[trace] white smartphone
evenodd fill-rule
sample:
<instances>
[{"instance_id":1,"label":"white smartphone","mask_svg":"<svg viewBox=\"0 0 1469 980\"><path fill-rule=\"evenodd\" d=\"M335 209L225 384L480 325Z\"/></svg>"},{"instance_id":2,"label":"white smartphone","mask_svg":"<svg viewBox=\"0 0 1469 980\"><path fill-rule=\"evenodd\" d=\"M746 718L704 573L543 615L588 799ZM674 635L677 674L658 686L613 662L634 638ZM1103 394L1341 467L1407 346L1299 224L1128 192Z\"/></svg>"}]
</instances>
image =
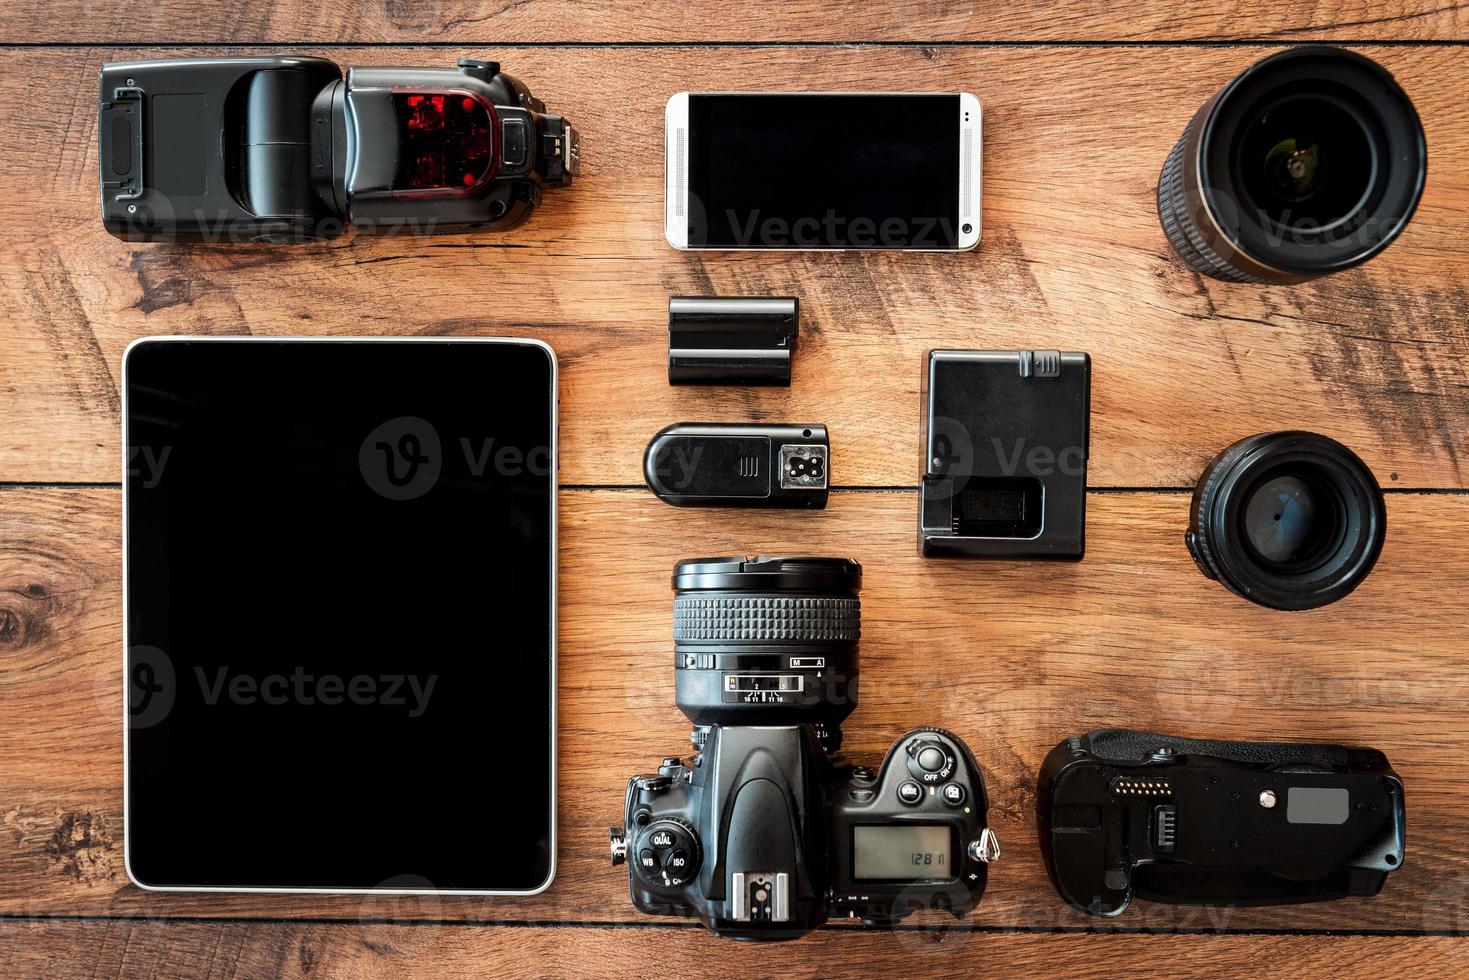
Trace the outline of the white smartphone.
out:
<instances>
[{"instance_id":1,"label":"white smartphone","mask_svg":"<svg viewBox=\"0 0 1469 980\"><path fill-rule=\"evenodd\" d=\"M669 243L679 249L742 250L844 250L848 249L967 250L978 244L981 232L981 105L970 93L677 93L667 102L665 137L665 234Z\"/></svg>"}]
</instances>

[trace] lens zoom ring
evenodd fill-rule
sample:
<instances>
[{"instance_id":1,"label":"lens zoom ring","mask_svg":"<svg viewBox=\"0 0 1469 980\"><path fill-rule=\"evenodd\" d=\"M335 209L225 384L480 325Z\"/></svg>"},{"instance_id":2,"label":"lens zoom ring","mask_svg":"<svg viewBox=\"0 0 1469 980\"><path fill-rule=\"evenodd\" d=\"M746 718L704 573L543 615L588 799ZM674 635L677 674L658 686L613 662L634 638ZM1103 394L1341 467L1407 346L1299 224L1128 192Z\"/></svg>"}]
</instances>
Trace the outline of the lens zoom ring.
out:
<instances>
[{"instance_id":1,"label":"lens zoom ring","mask_svg":"<svg viewBox=\"0 0 1469 980\"><path fill-rule=\"evenodd\" d=\"M1208 245L1190 214L1183 186L1186 169L1186 150L1191 124L1169 154L1159 179L1158 194L1158 210L1161 225L1172 247L1187 264L1196 271L1227 281L1265 284L1270 280L1244 273L1230 264Z\"/></svg>"},{"instance_id":2,"label":"lens zoom ring","mask_svg":"<svg viewBox=\"0 0 1469 980\"><path fill-rule=\"evenodd\" d=\"M674 641L710 641L749 642L753 641L856 642L860 636L860 600L855 598L792 597L780 596L714 596L676 596L674 603Z\"/></svg>"}]
</instances>

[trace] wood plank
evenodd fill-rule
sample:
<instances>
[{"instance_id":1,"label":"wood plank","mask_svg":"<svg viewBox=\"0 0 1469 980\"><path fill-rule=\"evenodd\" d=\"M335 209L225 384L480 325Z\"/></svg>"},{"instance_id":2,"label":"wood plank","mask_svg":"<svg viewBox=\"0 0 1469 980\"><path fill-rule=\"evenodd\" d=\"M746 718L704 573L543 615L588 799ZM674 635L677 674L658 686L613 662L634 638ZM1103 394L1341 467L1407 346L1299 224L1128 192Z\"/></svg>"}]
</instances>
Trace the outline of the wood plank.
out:
<instances>
[{"instance_id":1,"label":"wood plank","mask_svg":"<svg viewBox=\"0 0 1469 980\"><path fill-rule=\"evenodd\" d=\"M0 347L0 480L114 482L118 477L118 365L124 345L141 334L537 334L555 345L563 359L563 481L577 485L639 484L642 449L654 431L675 420L755 418L827 422L833 434L835 483L850 486L913 486L917 481L917 394L925 348L1047 346L1091 351L1096 369L1091 483L1110 487L1190 486L1207 459L1234 438L1284 425L1326 431L1359 451L1386 486L1469 487L1469 326L1469 249L1462 232L1469 187L1469 106L1449 80L1469 72L1469 51L1461 47L1363 48L1398 75L1423 112L1432 159L1423 205L1400 241L1364 268L1303 287L1274 288L1206 283L1173 260L1153 212L1156 172L1196 105L1266 48L509 48L494 53L586 132L586 175L574 189L552 195L533 222L509 235L390 239L359 237L299 248L127 246L102 232L95 197L95 69L105 59L202 53L200 49L18 49L0 61L0 128L25 135L0 148ZM816 89L909 89L974 90L985 103L985 238L976 254L678 254L661 239L661 109L672 90L788 86ZM664 382L666 297L687 294L798 294L803 302L803 342L791 390L674 390ZM344 64L449 64L470 48L321 48ZM243 5L228 23L250 24L281 7ZM1166 20L1184 30L1195 16L1227 24L1226 7ZM185 7L166 5L162 16L187 34ZM352 33L330 12L319 21L331 37ZM1128 23L1147 24L1155 15L1130 5ZM1348 4L1323 20L1356 20ZM76 17L54 20L70 35Z\"/></svg>"},{"instance_id":2,"label":"wood plank","mask_svg":"<svg viewBox=\"0 0 1469 980\"><path fill-rule=\"evenodd\" d=\"M1278 978L1337 974L1348 962L1357 975L1431 979L1469 970L1469 944L1456 937L1067 935L943 933L824 930L791 945L756 948L703 934L644 928L460 928L364 924L33 920L0 923L0 965L11 976L164 977L204 978L246 976L389 978L493 975L582 978L705 977L752 975L766 976L856 978L891 972L910 977L987 975L1000 963L1006 976L1046 977L1151 975L1166 961L1168 976L1242 976Z\"/></svg>"},{"instance_id":3,"label":"wood plank","mask_svg":"<svg viewBox=\"0 0 1469 980\"><path fill-rule=\"evenodd\" d=\"M738 5L702 0L673 4L641 4L624 0L521 0L489 6L469 0L373 4L271 0L243 6L210 0L200 3L169 0L126 12L84 7L75 0L43 0L14 9L0 27L0 43L113 43L124 40L146 43L352 43L381 42L538 43L846 41L850 42L1003 41L1009 42L1239 40L1451 40L1469 35L1469 17L1462 5L1420 0L1348 0L1335 2L1236 0L1210 4L1162 4L1142 6L1109 0L1061 4L1030 0L999 6L917 0L865 6L857 18L838 0L760 0Z\"/></svg>"},{"instance_id":4,"label":"wood plank","mask_svg":"<svg viewBox=\"0 0 1469 980\"><path fill-rule=\"evenodd\" d=\"M626 871L606 865L606 827L619 821L625 779L686 748L687 724L674 706L669 651L671 565L699 554L804 552L850 554L866 564L863 701L846 728L846 757L875 765L895 737L916 724L941 723L966 738L988 775L992 823L1006 848L981 906L966 922L984 928L1462 930L1469 889L1469 779L1461 757L1466 738L1463 597L1469 590L1469 538L1469 494L1392 494L1386 551L1376 571L1353 597L1311 613L1272 613L1232 597L1196 573L1180 543L1189 499L1184 494L1106 493L1091 496L1088 558L1075 565L922 561L913 548L914 494L839 491L825 512L806 514L702 512L697 521L637 490L562 493L560 871L550 891L530 899L168 895L142 892L126 883L121 857L119 494L112 490L11 489L0 496L0 915L261 916L593 923L642 920L627 902ZM1034 832L1034 778L1043 755L1065 735L1114 724L1205 737L1336 741L1383 748L1405 781L1409 812L1408 860L1377 898L1281 909L1188 909L1138 904L1116 922L1098 923L1063 908L1047 883ZM221 847L201 813L198 839L179 846ZM330 846L330 815L320 815L324 845Z\"/></svg>"}]
</instances>

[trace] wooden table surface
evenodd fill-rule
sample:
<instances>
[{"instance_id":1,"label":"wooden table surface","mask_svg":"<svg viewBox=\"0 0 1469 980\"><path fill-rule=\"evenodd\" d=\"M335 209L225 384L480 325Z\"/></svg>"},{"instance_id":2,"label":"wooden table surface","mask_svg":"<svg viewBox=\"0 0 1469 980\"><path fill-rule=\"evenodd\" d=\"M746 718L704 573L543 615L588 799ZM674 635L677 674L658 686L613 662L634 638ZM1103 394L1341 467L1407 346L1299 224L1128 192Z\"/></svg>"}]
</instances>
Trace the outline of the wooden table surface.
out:
<instances>
[{"instance_id":1,"label":"wooden table surface","mask_svg":"<svg viewBox=\"0 0 1469 980\"><path fill-rule=\"evenodd\" d=\"M776 2L174 0L125 6L14 0L0 25L0 653L0 971L5 975L825 975L1206 973L1440 975L1469 972L1469 733L1466 614L1469 585L1469 99L1469 7L1437 1L1168 3ZM121 864L119 355L133 337L168 333L517 335L547 339L562 363L560 871L549 891L530 899L157 895L130 886ZM604 854L627 776L685 748L686 723L672 701L669 567L682 556L786 551L851 555L866 566L863 702L846 727L848 757L870 763L910 725L939 722L964 736L985 768L1004 854L981 905L959 928L825 929L797 943L764 948L713 940L695 926L638 916ZM97 218L95 77L105 60L281 49L353 64L451 64L460 56L495 57L584 133L584 176L512 234L395 239L356 237L296 248L131 246L108 237ZM1070 912L1048 886L1034 836L1034 775L1046 751L1064 735L1117 724L1201 737L1339 741L1383 748L1407 785L1408 859L1377 897L1295 908L1198 910L1139 904L1113 922ZM984 102L984 241L969 254L678 254L662 241L662 107L672 91L714 89L970 90ZM1399 241L1364 268L1296 288L1225 285L1194 275L1172 257L1153 211L1157 170L1195 108L1238 71L1282 45L1325 38L1353 46L1390 68L1418 104L1431 156L1423 205ZM922 352L940 346L1088 350L1095 364L1087 557L1076 564L923 562L913 551ZM1320 430L1354 447L1387 488L1389 534L1379 567L1351 598L1297 615L1256 609L1199 576L1181 545L1191 487L1207 458L1241 436L1282 426ZM674 511L640 488L640 451L658 427L683 419L821 420L831 428L837 489L822 513ZM669 294L793 294L802 298L802 344L790 390L670 389L664 377ZM470 855L486 847L471 813L443 815ZM500 746L466 751L465 779L500 766ZM228 848L201 811L194 848ZM342 812L307 816L325 849ZM245 627L270 635L271 609Z\"/></svg>"}]
</instances>

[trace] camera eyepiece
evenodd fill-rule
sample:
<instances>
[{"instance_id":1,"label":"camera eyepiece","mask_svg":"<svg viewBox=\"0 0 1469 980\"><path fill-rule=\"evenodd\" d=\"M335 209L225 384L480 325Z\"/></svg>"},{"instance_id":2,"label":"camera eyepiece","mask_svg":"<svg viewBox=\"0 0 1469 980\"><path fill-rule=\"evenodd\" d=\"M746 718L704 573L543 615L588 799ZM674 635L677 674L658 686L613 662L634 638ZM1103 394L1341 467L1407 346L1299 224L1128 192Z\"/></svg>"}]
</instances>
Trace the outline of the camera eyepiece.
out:
<instances>
[{"instance_id":1,"label":"camera eyepiece","mask_svg":"<svg viewBox=\"0 0 1469 980\"><path fill-rule=\"evenodd\" d=\"M861 565L849 559L810 557L726 557L679 561L673 575L677 703L694 725L735 724L838 724L856 707L860 629Z\"/></svg>"},{"instance_id":2,"label":"camera eyepiece","mask_svg":"<svg viewBox=\"0 0 1469 980\"><path fill-rule=\"evenodd\" d=\"M1426 145L1421 122L1408 96L1384 68L1360 54L1333 47L1304 45L1266 57L1239 75L1199 109L1167 158L1158 185L1158 210L1163 229L1176 252L1194 270L1223 280L1260 283L1298 282L1359 265L1385 248L1405 227L1421 197L1426 175Z\"/></svg>"},{"instance_id":3,"label":"camera eyepiece","mask_svg":"<svg viewBox=\"0 0 1469 980\"><path fill-rule=\"evenodd\" d=\"M1346 447L1328 437L1306 432L1286 431L1251 436L1223 450L1206 467L1194 491L1186 543L1200 570L1242 597L1274 609L1301 610L1328 604L1349 594L1367 576L1381 552L1385 537L1386 511L1380 487L1368 467Z\"/></svg>"}]
</instances>

